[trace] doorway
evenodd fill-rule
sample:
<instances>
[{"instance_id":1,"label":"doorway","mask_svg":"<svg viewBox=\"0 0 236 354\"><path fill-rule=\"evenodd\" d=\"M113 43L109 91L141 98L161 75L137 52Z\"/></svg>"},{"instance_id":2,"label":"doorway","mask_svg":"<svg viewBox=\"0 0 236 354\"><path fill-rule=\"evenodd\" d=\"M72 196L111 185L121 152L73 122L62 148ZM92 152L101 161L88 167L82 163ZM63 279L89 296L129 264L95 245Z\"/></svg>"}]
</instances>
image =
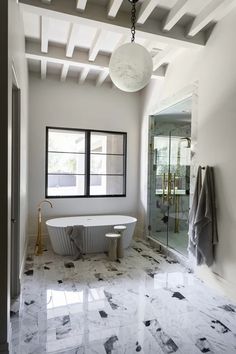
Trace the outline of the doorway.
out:
<instances>
[{"instance_id":1,"label":"doorway","mask_svg":"<svg viewBox=\"0 0 236 354\"><path fill-rule=\"evenodd\" d=\"M11 274L11 299L15 298L19 295L20 291L20 263L19 257L20 251L20 125L20 90L17 86L13 85L12 90L12 166L11 189L12 190L11 197Z\"/></svg>"},{"instance_id":2,"label":"doorway","mask_svg":"<svg viewBox=\"0 0 236 354\"><path fill-rule=\"evenodd\" d=\"M150 117L149 154L149 236L163 245L173 249L187 257L188 237L188 222L190 198L190 176L191 154L191 112L192 100L189 98L155 115Z\"/></svg>"}]
</instances>

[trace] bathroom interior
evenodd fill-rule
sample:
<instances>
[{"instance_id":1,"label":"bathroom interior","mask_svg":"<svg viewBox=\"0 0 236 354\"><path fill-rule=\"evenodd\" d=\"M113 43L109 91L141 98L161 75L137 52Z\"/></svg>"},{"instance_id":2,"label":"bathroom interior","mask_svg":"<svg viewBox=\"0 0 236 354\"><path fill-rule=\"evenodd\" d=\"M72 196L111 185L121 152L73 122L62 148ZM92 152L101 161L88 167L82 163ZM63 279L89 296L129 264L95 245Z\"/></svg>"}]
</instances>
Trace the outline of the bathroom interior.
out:
<instances>
[{"instance_id":1,"label":"bathroom interior","mask_svg":"<svg viewBox=\"0 0 236 354\"><path fill-rule=\"evenodd\" d=\"M1 217L0 266L3 271L0 295L0 354L122 354L126 353L165 354L236 353L236 288L235 277L236 255L234 202L236 196L233 187L236 170L234 165L235 137L235 58L236 3L232 0L66 0L10 0L1 4L0 21L5 29L0 33L2 53L8 53L8 62L0 66L3 89L2 103L3 115L0 144L1 159L4 152L3 171L8 172L0 177L0 213ZM124 48L124 64L114 56L120 48ZM131 46L142 52L129 53ZM132 72L125 66L130 58ZM118 75L123 65L125 71Z\"/></svg>"}]
</instances>

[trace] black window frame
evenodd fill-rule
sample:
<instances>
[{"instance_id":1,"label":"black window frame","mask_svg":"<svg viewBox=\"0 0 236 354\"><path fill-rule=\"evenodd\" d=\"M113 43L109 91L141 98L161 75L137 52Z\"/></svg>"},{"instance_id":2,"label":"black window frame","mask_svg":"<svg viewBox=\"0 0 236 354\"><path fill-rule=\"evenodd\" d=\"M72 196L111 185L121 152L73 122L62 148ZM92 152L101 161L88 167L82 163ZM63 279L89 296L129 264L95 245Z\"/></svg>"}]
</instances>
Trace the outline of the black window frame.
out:
<instances>
[{"instance_id":1,"label":"black window frame","mask_svg":"<svg viewBox=\"0 0 236 354\"><path fill-rule=\"evenodd\" d=\"M126 197L126 192L127 170L127 132L119 131L115 131L88 129L62 127L58 127L46 126L46 136L45 167L45 198L55 199L68 198L101 198ZM48 153L49 131L50 129L57 130L63 130L83 132L85 133L85 195L60 195L52 196L48 194L48 175L51 173L48 173ZM123 176L123 194L119 194L93 195L90 194L90 177L92 174L90 173L91 149L91 133L101 133L117 135L123 135L123 154L120 154L120 156L123 156L123 174L106 174L107 176L111 175L118 176ZM119 156L119 154L104 154L107 155L114 155Z\"/></svg>"}]
</instances>

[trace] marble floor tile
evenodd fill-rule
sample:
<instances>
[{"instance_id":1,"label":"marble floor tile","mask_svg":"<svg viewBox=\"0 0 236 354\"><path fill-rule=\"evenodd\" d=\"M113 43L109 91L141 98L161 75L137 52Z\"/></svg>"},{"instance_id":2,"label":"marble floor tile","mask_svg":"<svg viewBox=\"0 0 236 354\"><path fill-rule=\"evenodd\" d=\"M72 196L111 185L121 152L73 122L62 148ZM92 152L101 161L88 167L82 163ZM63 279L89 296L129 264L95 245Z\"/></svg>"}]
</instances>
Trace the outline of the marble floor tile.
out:
<instances>
[{"instance_id":1,"label":"marble floor tile","mask_svg":"<svg viewBox=\"0 0 236 354\"><path fill-rule=\"evenodd\" d=\"M231 354L236 353L236 305L211 289L194 275L178 263L142 242L133 242L132 247L125 251L125 257L116 262L110 262L106 254L86 255L78 261L73 261L72 257L62 257L53 253L50 244L46 245L43 255L39 257L33 256L33 245L29 245L22 285L22 294L12 306L11 313L12 337L12 354L19 354L124 354L132 354L136 353L155 354L182 353L180 354L221 353Z\"/></svg>"}]
</instances>

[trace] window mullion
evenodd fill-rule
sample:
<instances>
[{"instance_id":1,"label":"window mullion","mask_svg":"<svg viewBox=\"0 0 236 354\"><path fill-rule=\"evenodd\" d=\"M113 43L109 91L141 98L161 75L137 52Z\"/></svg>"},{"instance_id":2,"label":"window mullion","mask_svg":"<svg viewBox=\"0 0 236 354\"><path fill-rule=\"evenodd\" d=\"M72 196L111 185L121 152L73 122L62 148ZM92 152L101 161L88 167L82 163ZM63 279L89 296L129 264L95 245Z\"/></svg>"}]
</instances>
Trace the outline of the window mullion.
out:
<instances>
[{"instance_id":1,"label":"window mullion","mask_svg":"<svg viewBox=\"0 0 236 354\"><path fill-rule=\"evenodd\" d=\"M90 196L90 149L91 133L92 132L88 131L86 133L86 166L85 170L86 178L86 196Z\"/></svg>"}]
</instances>

